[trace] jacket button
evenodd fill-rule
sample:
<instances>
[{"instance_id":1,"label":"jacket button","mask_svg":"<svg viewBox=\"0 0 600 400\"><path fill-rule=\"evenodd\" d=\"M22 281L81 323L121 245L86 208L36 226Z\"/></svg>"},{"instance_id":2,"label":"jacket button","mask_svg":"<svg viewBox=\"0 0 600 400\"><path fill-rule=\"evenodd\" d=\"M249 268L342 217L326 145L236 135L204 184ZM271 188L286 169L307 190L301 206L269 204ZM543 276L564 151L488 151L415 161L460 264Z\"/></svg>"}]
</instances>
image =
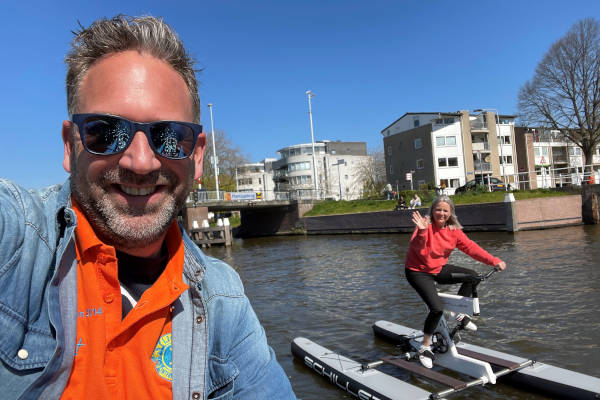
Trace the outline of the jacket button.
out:
<instances>
[{"instance_id":1,"label":"jacket button","mask_svg":"<svg viewBox=\"0 0 600 400\"><path fill-rule=\"evenodd\" d=\"M192 394L192 398L195 400L200 399L200 393L196 392L195 392Z\"/></svg>"},{"instance_id":2,"label":"jacket button","mask_svg":"<svg viewBox=\"0 0 600 400\"><path fill-rule=\"evenodd\" d=\"M104 296L104 301L107 303L112 303L112 302L114 298L112 294L108 294Z\"/></svg>"},{"instance_id":3,"label":"jacket button","mask_svg":"<svg viewBox=\"0 0 600 400\"><path fill-rule=\"evenodd\" d=\"M202 316L198 316L196 317L196 321L198 324L202 323L203 319L203 317Z\"/></svg>"},{"instance_id":4,"label":"jacket button","mask_svg":"<svg viewBox=\"0 0 600 400\"><path fill-rule=\"evenodd\" d=\"M18 357L23 360L27 359L29 354L28 355L28 351L25 349L19 349L17 355Z\"/></svg>"}]
</instances>

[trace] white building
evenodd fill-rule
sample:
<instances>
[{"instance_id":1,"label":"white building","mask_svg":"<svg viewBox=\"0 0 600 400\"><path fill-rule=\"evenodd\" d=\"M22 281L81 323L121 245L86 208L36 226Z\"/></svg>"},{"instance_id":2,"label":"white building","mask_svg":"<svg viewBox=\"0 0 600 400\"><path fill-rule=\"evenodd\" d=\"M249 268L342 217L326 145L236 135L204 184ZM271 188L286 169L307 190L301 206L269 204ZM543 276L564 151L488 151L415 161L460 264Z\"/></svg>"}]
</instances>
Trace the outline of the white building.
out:
<instances>
[{"instance_id":1,"label":"white building","mask_svg":"<svg viewBox=\"0 0 600 400\"><path fill-rule=\"evenodd\" d=\"M318 141L314 143L318 190L315 192L312 143L292 145L278 150L279 159L267 159L263 163L249 164L238 170L238 191L258 191L260 178L263 183L262 192L265 199L289 197L298 198L309 198L313 197L350 200L360 198L362 194L363 184L360 175L360 171L366 163L372 162L371 157L367 155L365 142ZM264 163L265 167L261 168Z\"/></svg>"},{"instance_id":2,"label":"white building","mask_svg":"<svg viewBox=\"0 0 600 400\"><path fill-rule=\"evenodd\" d=\"M252 192L256 193L258 198L263 198L267 200L274 200L274 187L272 163L277 160L274 158L267 158L260 162L241 165L236 168L236 190L239 192Z\"/></svg>"},{"instance_id":3,"label":"white building","mask_svg":"<svg viewBox=\"0 0 600 400\"><path fill-rule=\"evenodd\" d=\"M467 110L451 113L407 113L382 130L384 145L387 179L397 190L418 189L426 185L444 188L447 194L453 194L455 189L478 176L495 176L510 184L515 181L514 116L498 116L493 112L483 112L479 114L470 114Z\"/></svg>"},{"instance_id":4,"label":"white building","mask_svg":"<svg viewBox=\"0 0 600 400\"><path fill-rule=\"evenodd\" d=\"M592 159L588 161L584 159L581 149L557 130L540 128L518 127L514 129L517 135L517 148L519 152L519 176L524 188L548 188L572 185L580 185L585 181L589 181L589 176L585 176L585 164L592 164L593 181L597 183L600 178L600 147L597 147Z\"/></svg>"}]
</instances>

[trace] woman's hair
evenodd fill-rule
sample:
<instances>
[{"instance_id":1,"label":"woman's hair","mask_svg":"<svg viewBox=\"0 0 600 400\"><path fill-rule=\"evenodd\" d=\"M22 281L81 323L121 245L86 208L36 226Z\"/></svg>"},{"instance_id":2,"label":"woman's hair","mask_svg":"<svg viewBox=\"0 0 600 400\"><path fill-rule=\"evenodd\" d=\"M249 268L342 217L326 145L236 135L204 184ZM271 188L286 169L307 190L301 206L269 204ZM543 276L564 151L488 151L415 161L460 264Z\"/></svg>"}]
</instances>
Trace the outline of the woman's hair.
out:
<instances>
[{"instance_id":1,"label":"woman's hair","mask_svg":"<svg viewBox=\"0 0 600 400\"><path fill-rule=\"evenodd\" d=\"M111 19L102 18L94 22L87 28L82 28L76 32L70 50L65 59L68 68L66 81L68 113L71 115L77 112L78 104L78 92L84 76L93 65L104 56L129 50L134 50L147 53L154 57L167 63L182 77L186 84L192 101L195 122L200 122L200 104L198 96L198 86L195 74L194 61L184 48L183 44L173 29L160 18L150 16L134 17L118 15Z\"/></svg>"},{"instance_id":2,"label":"woman's hair","mask_svg":"<svg viewBox=\"0 0 600 400\"><path fill-rule=\"evenodd\" d=\"M447 203L450 207L451 214L446 224L451 229L463 229L462 225L460 224L456 215L455 208L454 204L450 197L446 195L441 195L432 201L430 212L430 217L431 221L434 221L434 217L433 213L438 204L442 202Z\"/></svg>"}]
</instances>

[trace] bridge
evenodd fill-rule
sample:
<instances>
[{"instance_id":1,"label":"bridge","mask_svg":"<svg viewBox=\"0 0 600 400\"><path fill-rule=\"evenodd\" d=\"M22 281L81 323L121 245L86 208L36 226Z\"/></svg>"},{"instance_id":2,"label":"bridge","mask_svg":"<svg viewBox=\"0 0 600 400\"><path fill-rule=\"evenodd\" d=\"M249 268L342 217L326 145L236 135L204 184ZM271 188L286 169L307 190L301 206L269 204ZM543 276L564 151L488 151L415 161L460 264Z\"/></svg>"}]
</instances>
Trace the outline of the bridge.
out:
<instances>
[{"instance_id":1,"label":"bridge","mask_svg":"<svg viewBox=\"0 0 600 400\"><path fill-rule=\"evenodd\" d=\"M187 203L187 207L205 207L210 211L240 211L248 209L285 207L298 202L298 200L228 200L220 200L213 199L209 200ZM307 201L312 204L312 200Z\"/></svg>"},{"instance_id":2,"label":"bridge","mask_svg":"<svg viewBox=\"0 0 600 400\"><path fill-rule=\"evenodd\" d=\"M246 237L267 236L290 233L297 230L296 223L306 212L312 209L314 203L314 199L286 199L270 200L258 199L224 200L214 198L197 201L188 201L183 211L184 223L188 230L192 229L193 221L200 223L207 218L207 212L240 211L241 225L235 232L237 236Z\"/></svg>"}]
</instances>

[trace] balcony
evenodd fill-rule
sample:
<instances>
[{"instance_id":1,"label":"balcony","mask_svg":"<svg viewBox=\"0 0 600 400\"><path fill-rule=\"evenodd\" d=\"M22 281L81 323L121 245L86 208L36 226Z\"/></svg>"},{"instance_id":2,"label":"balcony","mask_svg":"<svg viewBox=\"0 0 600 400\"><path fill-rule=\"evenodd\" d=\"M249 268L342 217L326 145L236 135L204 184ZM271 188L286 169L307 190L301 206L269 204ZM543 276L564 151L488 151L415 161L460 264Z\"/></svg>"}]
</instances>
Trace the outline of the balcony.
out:
<instances>
[{"instance_id":1,"label":"balcony","mask_svg":"<svg viewBox=\"0 0 600 400\"><path fill-rule=\"evenodd\" d=\"M480 116L479 116L474 119L470 120L470 127L471 131L489 131L489 129L484 119Z\"/></svg>"},{"instance_id":2,"label":"balcony","mask_svg":"<svg viewBox=\"0 0 600 400\"><path fill-rule=\"evenodd\" d=\"M553 164L567 164L568 162L566 154L558 154L560 155L553 154L552 159Z\"/></svg>"},{"instance_id":3,"label":"balcony","mask_svg":"<svg viewBox=\"0 0 600 400\"><path fill-rule=\"evenodd\" d=\"M472 149L474 152L479 151L489 151L490 149L490 147L489 142L472 142Z\"/></svg>"},{"instance_id":4,"label":"balcony","mask_svg":"<svg viewBox=\"0 0 600 400\"><path fill-rule=\"evenodd\" d=\"M492 170L492 168L491 163L483 162L482 162L478 160L474 160L474 169L475 171L479 171L488 172Z\"/></svg>"}]
</instances>

